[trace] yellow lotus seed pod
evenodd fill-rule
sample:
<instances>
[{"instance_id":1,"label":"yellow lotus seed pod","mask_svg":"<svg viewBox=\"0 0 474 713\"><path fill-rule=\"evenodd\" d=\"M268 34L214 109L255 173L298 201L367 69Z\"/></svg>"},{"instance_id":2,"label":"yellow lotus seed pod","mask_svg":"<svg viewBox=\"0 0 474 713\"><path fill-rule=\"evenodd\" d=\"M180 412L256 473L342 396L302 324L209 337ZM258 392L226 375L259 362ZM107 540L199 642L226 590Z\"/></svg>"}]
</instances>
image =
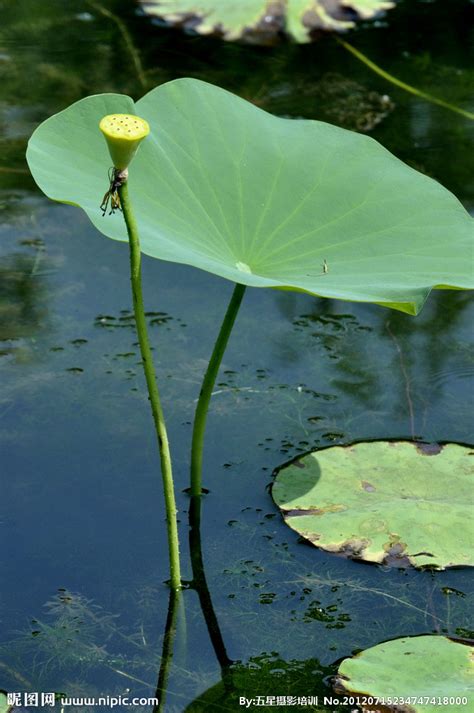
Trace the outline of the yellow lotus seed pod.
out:
<instances>
[{"instance_id":1,"label":"yellow lotus seed pod","mask_svg":"<svg viewBox=\"0 0 474 713\"><path fill-rule=\"evenodd\" d=\"M135 155L141 141L149 134L150 130L148 123L139 117L129 114L112 114L104 116L100 122L99 127L105 137L113 163L114 167L120 171L127 168Z\"/></svg>"}]
</instances>

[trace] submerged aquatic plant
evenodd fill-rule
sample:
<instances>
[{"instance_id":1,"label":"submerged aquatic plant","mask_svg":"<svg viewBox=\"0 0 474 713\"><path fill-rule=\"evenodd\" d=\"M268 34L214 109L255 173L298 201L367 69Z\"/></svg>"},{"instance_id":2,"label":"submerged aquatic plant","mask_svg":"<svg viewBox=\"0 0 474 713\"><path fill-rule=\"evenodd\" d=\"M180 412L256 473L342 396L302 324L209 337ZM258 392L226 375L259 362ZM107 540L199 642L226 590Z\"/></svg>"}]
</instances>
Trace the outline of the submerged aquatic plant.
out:
<instances>
[{"instance_id":1,"label":"submerged aquatic plant","mask_svg":"<svg viewBox=\"0 0 474 713\"><path fill-rule=\"evenodd\" d=\"M154 677L160 664L159 651L160 640L155 638L155 627L148 627L145 635L142 618L133 623L131 630L124 629L120 620L120 615L111 613L80 593L59 589L55 595L44 604L45 613L32 619L30 625L18 631L13 638L0 644L0 668L5 683L20 685L26 690L35 690L40 682L54 690L59 672L67 671L66 687L60 692L68 697L75 696L94 695L93 683L89 677L89 672L99 670L113 674L112 679L122 686L132 682L152 694L156 684ZM4 665L2 660L5 655L12 658L12 667ZM170 595L178 598L180 594L170 589ZM0 713L4 712L0 705Z\"/></svg>"},{"instance_id":2,"label":"submerged aquatic plant","mask_svg":"<svg viewBox=\"0 0 474 713\"><path fill-rule=\"evenodd\" d=\"M473 233L472 219L455 197L435 181L410 169L372 139L321 122L280 119L217 87L195 80L183 78L158 87L136 103L124 95L104 94L82 100L44 122L31 137L27 156L31 171L41 189L53 199L81 206L99 231L116 240L130 241L135 310L139 334L146 335L138 320L142 309L138 232L143 252L156 258L193 265L236 283L200 392L193 433L191 495L200 497L203 447L207 411L218 371L246 286L291 289L325 297L381 304L410 314L417 314L433 288L466 289L474 286L470 263ZM118 113L129 117L138 113L150 125L150 139L143 143L129 176L122 181L123 166L117 166L112 177L113 208L123 207L125 223L115 211L103 217L99 206L108 159L106 147L96 126L105 116ZM149 389L156 388L150 354L141 342ZM171 483L171 463L162 448L162 466ZM176 518L168 501L168 528ZM155 415L159 444L162 414ZM132 201L138 218L132 215Z\"/></svg>"}]
</instances>

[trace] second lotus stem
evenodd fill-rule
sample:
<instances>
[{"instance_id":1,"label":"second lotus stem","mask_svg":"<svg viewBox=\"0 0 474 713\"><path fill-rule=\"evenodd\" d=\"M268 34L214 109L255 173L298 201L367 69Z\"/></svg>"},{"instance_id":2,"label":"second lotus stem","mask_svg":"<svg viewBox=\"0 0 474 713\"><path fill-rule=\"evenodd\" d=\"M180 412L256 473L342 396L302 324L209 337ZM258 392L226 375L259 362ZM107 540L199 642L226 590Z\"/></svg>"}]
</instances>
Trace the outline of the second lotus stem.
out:
<instances>
[{"instance_id":1,"label":"second lotus stem","mask_svg":"<svg viewBox=\"0 0 474 713\"><path fill-rule=\"evenodd\" d=\"M193 429L191 459L191 480L190 493L192 497L199 497L202 492L202 468L204 437L209 404L216 379L227 344L241 303L246 289L245 285L236 283L235 287L211 356L203 381L196 409Z\"/></svg>"}]
</instances>

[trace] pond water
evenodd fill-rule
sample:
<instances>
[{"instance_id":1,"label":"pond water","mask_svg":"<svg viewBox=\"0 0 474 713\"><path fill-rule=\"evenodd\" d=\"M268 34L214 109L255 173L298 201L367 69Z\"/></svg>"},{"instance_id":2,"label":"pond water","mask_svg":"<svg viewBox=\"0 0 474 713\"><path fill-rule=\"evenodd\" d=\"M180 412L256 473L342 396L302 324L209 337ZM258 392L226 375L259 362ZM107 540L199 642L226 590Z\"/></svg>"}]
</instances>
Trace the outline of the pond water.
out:
<instances>
[{"instance_id":1,"label":"pond water","mask_svg":"<svg viewBox=\"0 0 474 713\"><path fill-rule=\"evenodd\" d=\"M41 120L87 94L108 91L127 93L136 98L160 82L191 75L225 87L278 115L325 119L349 128L367 130L400 158L443 183L474 211L473 124L466 119L397 89L369 71L328 36L308 46L247 47L184 34L154 24L125 1L0 0L0 235L1 498L0 502L1 570L0 690L62 692L69 696L155 696L168 610L168 563L159 467L131 313L127 247L99 236L81 211L46 200L29 176L24 159L27 138ZM417 318L380 308L269 290L248 289L223 363L210 410L205 451L204 498L200 542L193 541L194 562L204 561L197 588L184 591L184 609L178 611L173 656L161 671L160 688L167 675L165 711L241 710L237 696L331 696L331 680L342 657L396 636L436 632L472 638L470 572L462 569L435 573L372 566L332 556L305 544L283 522L267 491L275 467L314 447L363 439L420 437L426 440L469 442L472 437L473 380L472 335L474 307L466 292L436 292ZM192 415L206 363L233 285L193 268L144 259L145 299L175 462L184 578L192 580L188 533L188 468ZM379 21L361 25L348 39L390 72L461 107L472 109L472 58L468 56L471 2L406 1ZM64 710L102 710L98 705L70 706ZM336 710L320 703L300 710ZM134 706L135 710L153 711L153 703Z\"/></svg>"}]
</instances>

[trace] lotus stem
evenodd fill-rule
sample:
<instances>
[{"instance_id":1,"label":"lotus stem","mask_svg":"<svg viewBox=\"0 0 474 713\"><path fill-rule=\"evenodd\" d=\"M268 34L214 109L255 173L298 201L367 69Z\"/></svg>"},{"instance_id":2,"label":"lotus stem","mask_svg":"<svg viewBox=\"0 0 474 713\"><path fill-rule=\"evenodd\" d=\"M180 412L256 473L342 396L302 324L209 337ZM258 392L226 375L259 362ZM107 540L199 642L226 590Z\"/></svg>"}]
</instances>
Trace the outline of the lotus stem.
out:
<instances>
[{"instance_id":1,"label":"lotus stem","mask_svg":"<svg viewBox=\"0 0 474 713\"><path fill-rule=\"evenodd\" d=\"M138 230L129 196L127 180L124 180L118 187L120 202L129 237L131 276L132 293L135 319L143 366L157 438L160 457L166 512L171 588L176 591L181 588L181 583L177 515L171 459L168 439L147 330L142 291L141 272L141 255Z\"/></svg>"},{"instance_id":2,"label":"lotus stem","mask_svg":"<svg viewBox=\"0 0 474 713\"><path fill-rule=\"evenodd\" d=\"M195 414L193 430L191 457L191 484L190 491L191 497L201 496L202 490L202 469L204 437L209 404L216 379L235 320L246 289L245 285L237 283L235 287L220 329L202 384Z\"/></svg>"},{"instance_id":3,"label":"lotus stem","mask_svg":"<svg viewBox=\"0 0 474 713\"><path fill-rule=\"evenodd\" d=\"M384 70L348 42L336 37L336 41L354 56L362 62L374 72L396 86L427 101L442 107L458 114L470 120L474 120L474 113L470 112L448 102L416 88L406 83Z\"/></svg>"},{"instance_id":4,"label":"lotus stem","mask_svg":"<svg viewBox=\"0 0 474 713\"><path fill-rule=\"evenodd\" d=\"M137 78L143 89L147 90L148 83L139 52L135 46L130 33L127 28L127 25L116 15L99 3L94 0L86 0L87 4L89 5L105 17L114 22L119 31L122 36L123 42L129 53L137 74Z\"/></svg>"}]
</instances>

